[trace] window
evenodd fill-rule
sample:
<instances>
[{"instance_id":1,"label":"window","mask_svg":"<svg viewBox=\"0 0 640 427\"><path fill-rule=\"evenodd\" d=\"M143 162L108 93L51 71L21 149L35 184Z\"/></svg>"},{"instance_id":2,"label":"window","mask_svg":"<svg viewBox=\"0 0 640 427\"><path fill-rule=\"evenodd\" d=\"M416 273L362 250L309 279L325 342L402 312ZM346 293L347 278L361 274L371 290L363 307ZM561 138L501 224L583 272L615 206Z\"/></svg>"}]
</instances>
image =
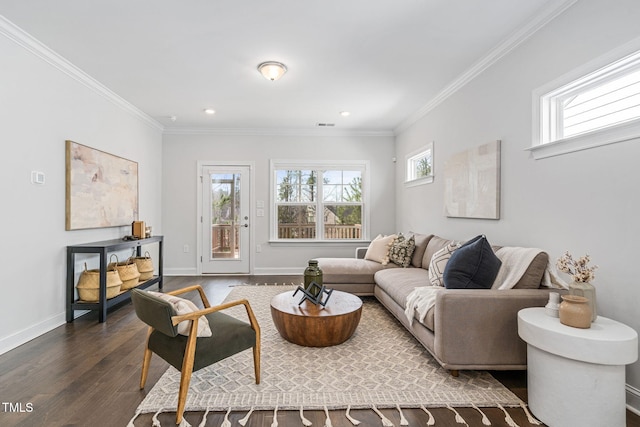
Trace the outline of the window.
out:
<instances>
[{"instance_id":1,"label":"window","mask_svg":"<svg viewBox=\"0 0 640 427\"><path fill-rule=\"evenodd\" d=\"M405 184L409 186L424 184L433 182L433 143L431 143L420 151L409 154L406 160L406 177Z\"/></svg>"},{"instance_id":2,"label":"window","mask_svg":"<svg viewBox=\"0 0 640 427\"><path fill-rule=\"evenodd\" d=\"M640 137L640 51L625 55L616 51L553 82L534 92L534 145L531 150L536 158L546 157L622 141Z\"/></svg>"},{"instance_id":3,"label":"window","mask_svg":"<svg viewBox=\"0 0 640 427\"><path fill-rule=\"evenodd\" d=\"M272 191L273 222L272 226L271 241L345 241L366 239L368 235L365 227L367 222L366 199L365 191L367 178L367 162L342 163L338 162L320 163L281 161L272 161L271 167L273 180Z\"/></svg>"}]
</instances>

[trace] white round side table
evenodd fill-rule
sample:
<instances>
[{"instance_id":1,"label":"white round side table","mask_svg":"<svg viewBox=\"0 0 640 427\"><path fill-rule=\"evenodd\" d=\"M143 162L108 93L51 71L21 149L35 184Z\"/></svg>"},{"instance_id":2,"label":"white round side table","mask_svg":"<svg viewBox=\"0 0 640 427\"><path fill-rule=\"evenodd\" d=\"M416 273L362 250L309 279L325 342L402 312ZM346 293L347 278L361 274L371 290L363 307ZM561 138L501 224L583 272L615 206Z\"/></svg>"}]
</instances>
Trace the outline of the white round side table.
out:
<instances>
[{"instance_id":1,"label":"white round side table","mask_svg":"<svg viewBox=\"0 0 640 427\"><path fill-rule=\"evenodd\" d=\"M544 308L525 308L518 312L518 334L527 343L528 383L528 402L533 415L550 427L582 426L613 426L625 427L626 423L625 382L625 365L635 362L638 357L638 336L635 330L623 324L599 315L588 330L562 325L558 318L546 315Z\"/></svg>"}]
</instances>

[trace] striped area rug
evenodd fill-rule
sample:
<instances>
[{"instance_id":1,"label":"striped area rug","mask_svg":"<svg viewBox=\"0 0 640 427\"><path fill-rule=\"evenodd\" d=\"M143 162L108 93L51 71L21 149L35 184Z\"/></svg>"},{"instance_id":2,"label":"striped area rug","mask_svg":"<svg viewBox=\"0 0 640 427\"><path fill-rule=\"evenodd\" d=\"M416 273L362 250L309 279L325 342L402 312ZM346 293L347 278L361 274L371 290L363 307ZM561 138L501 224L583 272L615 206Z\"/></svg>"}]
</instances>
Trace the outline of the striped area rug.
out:
<instances>
[{"instance_id":1,"label":"striped area rug","mask_svg":"<svg viewBox=\"0 0 640 427\"><path fill-rule=\"evenodd\" d=\"M254 410L300 410L301 425L307 425L302 411L314 409L326 410L343 409L349 419L349 409L369 408L379 414L385 424L380 408L396 408L402 414L402 408L421 408L430 415L428 408L446 407L455 412L455 407L472 407L482 412L481 407L499 407L507 414L503 407L522 407L533 422L524 403L486 371L460 371L459 377L453 377L435 361L432 357L375 298L365 298L361 320L353 337L341 345L323 348L302 347L288 342L279 335L271 319L270 300L276 294L294 289L295 286L261 286L249 285L235 287L226 300L248 299L261 327L262 337L261 384L254 383L252 351L248 350L194 373L191 382L185 411L247 411L247 417ZM178 371L170 367L140 404L132 420L140 413L175 412L180 376ZM241 306L224 312L246 320L246 313Z\"/></svg>"}]
</instances>

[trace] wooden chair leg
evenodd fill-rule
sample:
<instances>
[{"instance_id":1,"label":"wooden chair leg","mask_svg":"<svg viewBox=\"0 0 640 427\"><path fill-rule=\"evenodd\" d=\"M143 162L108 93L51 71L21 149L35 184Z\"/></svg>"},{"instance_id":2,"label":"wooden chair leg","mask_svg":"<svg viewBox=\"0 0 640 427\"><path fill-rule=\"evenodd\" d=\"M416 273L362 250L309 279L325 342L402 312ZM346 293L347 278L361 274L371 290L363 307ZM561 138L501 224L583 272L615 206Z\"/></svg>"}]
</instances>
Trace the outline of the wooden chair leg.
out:
<instances>
[{"instance_id":1,"label":"wooden chair leg","mask_svg":"<svg viewBox=\"0 0 640 427\"><path fill-rule=\"evenodd\" d=\"M256 384L260 384L260 360L261 362L260 355L260 346L258 342L253 348L254 368L255 374Z\"/></svg>"},{"instance_id":2,"label":"wooden chair leg","mask_svg":"<svg viewBox=\"0 0 640 427\"><path fill-rule=\"evenodd\" d=\"M143 389L145 385L147 378L150 365L150 361L152 356L152 351L148 348L146 348L144 354L143 359L141 376L140 385L140 389Z\"/></svg>"},{"instance_id":3,"label":"wooden chair leg","mask_svg":"<svg viewBox=\"0 0 640 427\"><path fill-rule=\"evenodd\" d=\"M451 376L456 377L460 376L459 375L459 370L450 370L450 372Z\"/></svg>"},{"instance_id":4,"label":"wooden chair leg","mask_svg":"<svg viewBox=\"0 0 640 427\"><path fill-rule=\"evenodd\" d=\"M185 350L181 372L181 376L176 415L176 424L180 424L182 422L190 381L192 374L194 363L197 335L197 320L192 320L190 330Z\"/></svg>"}]
</instances>

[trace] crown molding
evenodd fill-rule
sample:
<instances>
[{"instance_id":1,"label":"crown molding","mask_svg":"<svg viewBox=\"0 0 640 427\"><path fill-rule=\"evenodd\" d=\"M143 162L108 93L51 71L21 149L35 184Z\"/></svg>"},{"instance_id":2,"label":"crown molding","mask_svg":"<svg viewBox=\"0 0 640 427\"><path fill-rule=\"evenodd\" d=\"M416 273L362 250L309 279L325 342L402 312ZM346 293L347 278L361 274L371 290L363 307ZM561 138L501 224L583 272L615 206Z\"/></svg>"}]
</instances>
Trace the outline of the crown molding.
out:
<instances>
[{"instance_id":1,"label":"crown molding","mask_svg":"<svg viewBox=\"0 0 640 427\"><path fill-rule=\"evenodd\" d=\"M0 34L72 78L99 95L107 99L120 108L154 128L161 131L165 128L157 121L118 95L90 76L85 72L8 20L4 16L0 15Z\"/></svg>"},{"instance_id":2,"label":"crown molding","mask_svg":"<svg viewBox=\"0 0 640 427\"><path fill-rule=\"evenodd\" d=\"M574 4L579 0L566 0L558 4L553 4L543 10L527 23L520 28L491 50L482 58L471 66L469 69L459 76L435 96L432 100L410 116L394 129L394 134L398 135L405 131L412 125L418 121L443 102L498 61L532 36L538 31Z\"/></svg>"},{"instance_id":3,"label":"crown molding","mask_svg":"<svg viewBox=\"0 0 640 427\"><path fill-rule=\"evenodd\" d=\"M284 128L193 128L171 127L164 127L163 135L212 135L235 136L279 136L334 137L339 136L370 137L394 137L394 132L391 130L369 130L347 129Z\"/></svg>"}]
</instances>

